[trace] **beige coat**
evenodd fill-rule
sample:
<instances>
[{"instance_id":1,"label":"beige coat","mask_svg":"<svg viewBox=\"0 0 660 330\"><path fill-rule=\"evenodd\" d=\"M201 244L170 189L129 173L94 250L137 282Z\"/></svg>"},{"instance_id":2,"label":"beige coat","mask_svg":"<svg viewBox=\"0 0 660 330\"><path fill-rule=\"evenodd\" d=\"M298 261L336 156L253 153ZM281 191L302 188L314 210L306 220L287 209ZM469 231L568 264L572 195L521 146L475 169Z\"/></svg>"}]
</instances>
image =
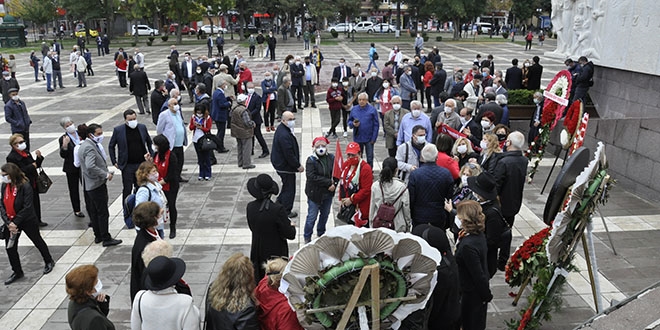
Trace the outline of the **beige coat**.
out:
<instances>
[{"instance_id":1,"label":"beige coat","mask_svg":"<svg viewBox=\"0 0 660 330\"><path fill-rule=\"evenodd\" d=\"M398 178L393 178L391 182L382 183L383 193L381 193L380 181L376 181L372 184L371 191L371 202L369 216L370 227L373 226L373 220L379 207L383 202L383 195L386 202L393 202L401 192L402 190L406 189L406 190L393 206L397 212L394 218L394 224L396 232L409 232L411 229L411 219L409 195L406 184Z\"/></svg>"}]
</instances>

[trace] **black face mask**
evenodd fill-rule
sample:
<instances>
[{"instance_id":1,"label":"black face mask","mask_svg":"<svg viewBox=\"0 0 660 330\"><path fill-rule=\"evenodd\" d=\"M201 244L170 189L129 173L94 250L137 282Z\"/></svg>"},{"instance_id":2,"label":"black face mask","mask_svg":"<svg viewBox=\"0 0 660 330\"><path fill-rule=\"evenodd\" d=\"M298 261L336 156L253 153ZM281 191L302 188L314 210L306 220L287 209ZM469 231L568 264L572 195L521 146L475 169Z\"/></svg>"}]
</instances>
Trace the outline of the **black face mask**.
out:
<instances>
[{"instance_id":1,"label":"black face mask","mask_svg":"<svg viewBox=\"0 0 660 330\"><path fill-rule=\"evenodd\" d=\"M308 65L311 63L309 61L305 61L305 64Z\"/></svg>"},{"instance_id":2,"label":"black face mask","mask_svg":"<svg viewBox=\"0 0 660 330\"><path fill-rule=\"evenodd\" d=\"M505 134L496 134L498 138L498 142L499 140L500 142L506 140L507 135Z\"/></svg>"}]
</instances>

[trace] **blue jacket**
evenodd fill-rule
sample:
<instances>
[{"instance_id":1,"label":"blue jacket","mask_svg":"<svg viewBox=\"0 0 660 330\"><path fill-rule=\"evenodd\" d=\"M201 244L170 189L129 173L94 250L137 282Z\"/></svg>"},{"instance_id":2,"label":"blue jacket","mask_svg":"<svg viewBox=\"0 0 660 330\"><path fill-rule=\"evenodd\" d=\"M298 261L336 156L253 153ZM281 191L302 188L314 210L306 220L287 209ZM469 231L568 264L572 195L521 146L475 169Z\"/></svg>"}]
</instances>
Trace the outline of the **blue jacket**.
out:
<instances>
[{"instance_id":1,"label":"blue jacket","mask_svg":"<svg viewBox=\"0 0 660 330\"><path fill-rule=\"evenodd\" d=\"M255 92L249 97L249 104L246 105L247 111L249 111L252 119L257 127L263 123L263 120L261 114L261 109L262 105L261 96Z\"/></svg>"},{"instance_id":2,"label":"blue jacket","mask_svg":"<svg viewBox=\"0 0 660 330\"><path fill-rule=\"evenodd\" d=\"M400 78L400 91L401 99L404 100L408 100L408 101L412 99L412 94L417 92L416 91L416 87L412 77L404 73Z\"/></svg>"},{"instance_id":3,"label":"blue jacket","mask_svg":"<svg viewBox=\"0 0 660 330\"><path fill-rule=\"evenodd\" d=\"M274 100L270 100L273 101L277 100L277 93L278 85L277 87L276 82L274 79L268 80L264 79L261 83L262 95L262 101L265 105L270 95L270 94L274 95Z\"/></svg>"},{"instance_id":4,"label":"blue jacket","mask_svg":"<svg viewBox=\"0 0 660 330\"><path fill-rule=\"evenodd\" d=\"M211 106L211 112L210 114L212 119L217 122L226 122L228 117L228 113L231 103L226 99L224 91L219 88L213 92Z\"/></svg>"},{"instance_id":5,"label":"blue jacket","mask_svg":"<svg viewBox=\"0 0 660 330\"><path fill-rule=\"evenodd\" d=\"M375 142L377 140L379 129L379 117L377 111L371 104L368 104L363 108L358 105L353 106L349 116L348 123L349 127L353 129L353 141L359 143ZM360 121L359 127L354 127L353 121L356 119Z\"/></svg>"},{"instance_id":6,"label":"blue jacket","mask_svg":"<svg viewBox=\"0 0 660 330\"><path fill-rule=\"evenodd\" d=\"M276 171L289 172L293 173L297 172L301 165L300 162L300 157L299 146L295 136L294 136L289 128L284 123L280 123L275 132L273 140L271 156L271 162Z\"/></svg>"},{"instance_id":7,"label":"blue jacket","mask_svg":"<svg viewBox=\"0 0 660 330\"><path fill-rule=\"evenodd\" d=\"M127 125L123 124L113 128L113 133L108 146L110 159L112 164L118 164L120 170L124 170L128 160L128 146L126 136L126 131ZM142 144L149 153L153 155L152 142L145 124L138 124L136 128L139 130ZM116 156L115 148L117 145L118 159Z\"/></svg>"},{"instance_id":8,"label":"blue jacket","mask_svg":"<svg viewBox=\"0 0 660 330\"><path fill-rule=\"evenodd\" d=\"M298 65L294 63L290 65L290 69L292 86L302 86L304 85L304 81L305 69L303 65L302 64Z\"/></svg>"},{"instance_id":9,"label":"blue jacket","mask_svg":"<svg viewBox=\"0 0 660 330\"><path fill-rule=\"evenodd\" d=\"M410 201L411 215L413 227L417 225L427 223L443 229L447 229L447 221L448 215L444 207L444 200L451 198L452 194L454 181L448 170L433 163L422 163L419 168L412 172L409 177L408 186Z\"/></svg>"},{"instance_id":10,"label":"blue jacket","mask_svg":"<svg viewBox=\"0 0 660 330\"><path fill-rule=\"evenodd\" d=\"M5 105L4 109L6 122L10 124L11 133L24 132L28 132L30 126L32 122L28 113L25 103L21 100L17 102L10 99Z\"/></svg>"}]
</instances>

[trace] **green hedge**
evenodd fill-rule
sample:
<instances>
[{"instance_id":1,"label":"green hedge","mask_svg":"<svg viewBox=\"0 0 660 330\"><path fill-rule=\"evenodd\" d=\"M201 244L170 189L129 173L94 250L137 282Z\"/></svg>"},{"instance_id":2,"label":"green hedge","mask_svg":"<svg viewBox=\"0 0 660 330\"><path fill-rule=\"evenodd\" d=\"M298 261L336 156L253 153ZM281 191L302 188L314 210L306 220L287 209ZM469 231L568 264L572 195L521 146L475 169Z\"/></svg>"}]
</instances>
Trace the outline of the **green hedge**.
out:
<instances>
[{"instance_id":1,"label":"green hedge","mask_svg":"<svg viewBox=\"0 0 660 330\"><path fill-rule=\"evenodd\" d=\"M534 105L533 99L533 95L536 91L535 90L520 89L516 90L508 90L508 105Z\"/></svg>"}]
</instances>

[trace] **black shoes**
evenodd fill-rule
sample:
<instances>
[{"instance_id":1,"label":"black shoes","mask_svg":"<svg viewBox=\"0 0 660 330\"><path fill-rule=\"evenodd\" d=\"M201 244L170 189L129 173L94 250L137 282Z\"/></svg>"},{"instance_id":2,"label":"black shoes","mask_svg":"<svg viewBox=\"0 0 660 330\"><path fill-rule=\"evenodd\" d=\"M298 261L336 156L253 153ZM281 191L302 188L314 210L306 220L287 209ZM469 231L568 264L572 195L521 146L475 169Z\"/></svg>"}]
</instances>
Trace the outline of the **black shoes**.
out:
<instances>
[{"instance_id":1,"label":"black shoes","mask_svg":"<svg viewBox=\"0 0 660 330\"><path fill-rule=\"evenodd\" d=\"M105 247L117 245L121 244L124 241L117 239L112 239L104 241L103 242L103 247Z\"/></svg>"},{"instance_id":2,"label":"black shoes","mask_svg":"<svg viewBox=\"0 0 660 330\"><path fill-rule=\"evenodd\" d=\"M94 241L95 244L101 243L102 241L102 239L100 238L95 238Z\"/></svg>"},{"instance_id":3,"label":"black shoes","mask_svg":"<svg viewBox=\"0 0 660 330\"><path fill-rule=\"evenodd\" d=\"M294 211L291 211L288 215L289 218L294 218L298 216L298 213Z\"/></svg>"},{"instance_id":4,"label":"black shoes","mask_svg":"<svg viewBox=\"0 0 660 330\"><path fill-rule=\"evenodd\" d=\"M269 152L265 152L260 155L257 157L260 159L268 157L270 155Z\"/></svg>"},{"instance_id":5,"label":"black shoes","mask_svg":"<svg viewBox=\"0 0 660 330\"><path fill-rule=\"evenodd\" d=\"M254 169L256 166L254 164L250 164L250 165L243 166L242 168L247 170L248 169Z\"/></svg>"},{"instance_id":6,"label":"black shoes","mask_svg":"<svg viewBox=\"0 0 660 330\"><path fill-rule=\"evenodd\" d=\"M5 280L4 284L7 285L9 285L19 279L24 277L24 273L20 272L20 273L13 272L10 277Z\"/></svg>"},{"instance_id":7,"label":"black shoes","mask_svg":"<svg viewBox=\"0 0 660 330\"><path fill-rule=\"evenodd\" d=\"M39 227L44 227L48 225L48 224L42 221L38 223Z\"/></svg>"},{"instance_id":8,"label":"black shoes","mask_svg":"<svg viewBox=\"0 0 660 330\"><path fill-rule=\"evenodd\" d=\"M185 179L181 177L179 178L179 182L181 182L186 183L190 181L187 179Z\"/></svg>"},{"instance_id":9,"label":"black shoes","mask_svg":"<svg viewBox=\"0 0 660 330\"><path fill-rule=\"evenodd\" d=\"M83 218L85 217L84 213L80 212L74 212L74 214L76 217Z\"/></svg>"},{"instance_id":10,"label":"black shoes","mask_svg":"<svg viewBox=\"0 0 660 330\"><path fill-rule=\"evenodd\" d=\"M170 229L169 237L170 239L174 239L176 236L176 229Z\"/></svg>"},{"instance_id":11,"label":"black shoes","mask_svg":"<svg viewBox=\"0 0 660 330\"><path fill-rule=\"evenodd\" d=\"M222 153L226 153L230 151L227 149L222 149L217 152Z\"/></svg>"},{"instance_id":12,"label":"black shoes","mask_svg":"<svg viewBox=\"0 0 660 330\"><path fill-rule=\"evenodd\" d=\"M55 262L53 261L47 262L44 268L43 274L47 274L51 272L53 269L55 265Z\"/></svg>"}]
</instances>

